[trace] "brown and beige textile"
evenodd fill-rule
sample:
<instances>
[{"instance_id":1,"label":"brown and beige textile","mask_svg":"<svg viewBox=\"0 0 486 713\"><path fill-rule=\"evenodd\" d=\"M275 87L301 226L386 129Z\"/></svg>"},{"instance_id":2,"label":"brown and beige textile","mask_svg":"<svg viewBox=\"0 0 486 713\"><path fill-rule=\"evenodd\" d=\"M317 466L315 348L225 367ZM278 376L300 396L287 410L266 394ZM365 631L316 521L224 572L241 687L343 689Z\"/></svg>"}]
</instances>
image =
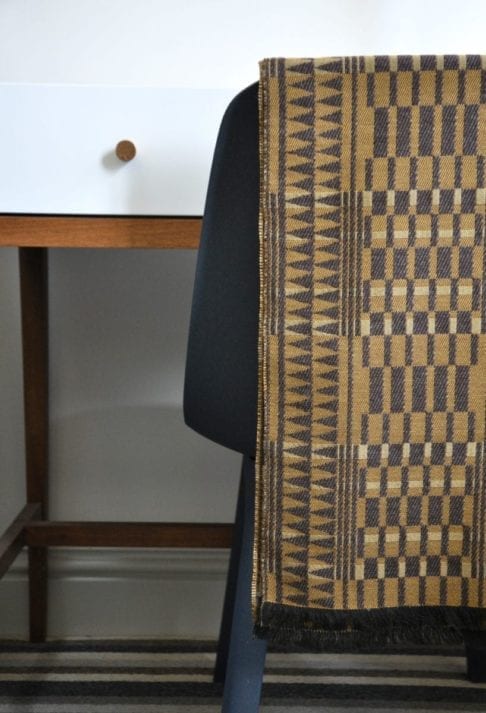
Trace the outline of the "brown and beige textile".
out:
<instances>
[{"instance_id":1,"label":"brown and beige textile","mask_svg":"<svg viewBox=\"0 0 486 713\"><path fill-rule=\"evenodd\" d=\"M478 627L486 600L486 493L485 456L486 358L485 227L486 187L486 56L384 56L263 60L260 79L261 237L260 377L253 599L257 628L267 634L274 628L290 638L380 632L387 637L446 637L462 627Z\"/></svg>"}]
</instances>

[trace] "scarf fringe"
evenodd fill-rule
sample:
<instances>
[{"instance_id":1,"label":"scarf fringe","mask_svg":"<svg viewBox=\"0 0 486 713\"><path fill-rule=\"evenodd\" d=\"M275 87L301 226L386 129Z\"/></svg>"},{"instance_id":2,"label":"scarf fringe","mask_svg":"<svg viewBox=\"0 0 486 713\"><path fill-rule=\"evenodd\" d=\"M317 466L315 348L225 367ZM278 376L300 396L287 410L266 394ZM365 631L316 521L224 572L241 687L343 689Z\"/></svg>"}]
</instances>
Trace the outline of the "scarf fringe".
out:
<instances>
[{"instance_id":1,"label":"scarf fringe","mask_svg":"<svg viewBox=\"0 0 486 713\"><path fill-rule=\"evenodd\" d=\"M386 609L345 611L337 611L303 608L271 603L264 603L260 610L259 622L255 626L255 636L276 644L290 644L298 648L318 650L330 644L337 646L341 645L358 649L372 645L462 644L467 633L482 631L485 627L485 610L462 607L406 607Z\"/></svg>"}]
</instances>

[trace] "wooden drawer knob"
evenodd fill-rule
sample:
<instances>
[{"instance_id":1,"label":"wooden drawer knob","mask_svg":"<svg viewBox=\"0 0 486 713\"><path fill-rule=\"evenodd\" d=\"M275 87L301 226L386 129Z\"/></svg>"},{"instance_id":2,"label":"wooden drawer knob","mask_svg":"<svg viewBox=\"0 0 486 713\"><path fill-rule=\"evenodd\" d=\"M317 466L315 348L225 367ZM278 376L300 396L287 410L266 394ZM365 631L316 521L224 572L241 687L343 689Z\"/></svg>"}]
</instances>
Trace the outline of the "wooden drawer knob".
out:
<instances>
[{"instance_id":1,"label":"wooden drawer knob","mask_svg":"<svg viewBox=\"0 0 486 713\"><path fill-rule=\"evenodd\" d=\"M136 148L132 141L126 140L120 140L116 146L115 152L118 159L125 162L131 161L135 157L136 153Z\"/></svg>"}]
</instances>

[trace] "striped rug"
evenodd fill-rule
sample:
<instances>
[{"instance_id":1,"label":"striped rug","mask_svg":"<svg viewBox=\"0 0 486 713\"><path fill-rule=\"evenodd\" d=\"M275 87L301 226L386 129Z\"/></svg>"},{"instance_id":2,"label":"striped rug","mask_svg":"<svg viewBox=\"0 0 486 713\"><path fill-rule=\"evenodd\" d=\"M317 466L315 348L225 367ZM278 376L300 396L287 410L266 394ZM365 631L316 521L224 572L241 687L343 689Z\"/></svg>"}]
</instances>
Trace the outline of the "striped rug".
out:
<instances>
[{"instance_id":1,"label":"striped rug","mask_svg":"<svg viewBox=\"0 0 486 713\"><path fill-rule=\"evenodd\" d=\"M0 642L0 713L157 713L218 713L221 702L221 686L212 683L212 673L215 657L215 642L144 642L82 641L34 645ZM261 712L266 713L288 712L315 713L327 710L337 713L356 713L363 710L398 713L402 711L484 711L486 707L486 685L468 683L465 676L465 660L459 648L423 648L417 649L386 649L354 653L340 651L325 653L285 653L275 650L268 654Z\"/></svg>"}]
</instances>

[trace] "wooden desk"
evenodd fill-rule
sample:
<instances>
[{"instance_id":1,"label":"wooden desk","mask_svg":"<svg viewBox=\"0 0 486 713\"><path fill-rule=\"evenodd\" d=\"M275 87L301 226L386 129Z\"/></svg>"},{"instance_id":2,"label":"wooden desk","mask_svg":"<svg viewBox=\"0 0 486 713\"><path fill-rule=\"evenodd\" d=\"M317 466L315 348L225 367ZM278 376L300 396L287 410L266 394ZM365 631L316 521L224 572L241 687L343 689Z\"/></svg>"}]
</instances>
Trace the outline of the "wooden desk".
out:
<instances>
[{"instance_id":1,"label":"wooden desk","mask_svg":"<svg viewBox=\"0 0 486 713\"><path fill-rule=\"evenodd\" d=\"M24 546L29 547L29 587L30 639L34 642L45 641L47 630L47 552L49 546L112 547L152 547L225 548L231 545L232 526L228 524L175 523L71 522L48 521L49 431L48 348L48 247L193 249L198 248L201 218L151 217L103 217L12 215L0 215L0 247L19 247L22 334L27 504L0 537L0 578L4 574Z\"/></svg>"}]
</instances>

